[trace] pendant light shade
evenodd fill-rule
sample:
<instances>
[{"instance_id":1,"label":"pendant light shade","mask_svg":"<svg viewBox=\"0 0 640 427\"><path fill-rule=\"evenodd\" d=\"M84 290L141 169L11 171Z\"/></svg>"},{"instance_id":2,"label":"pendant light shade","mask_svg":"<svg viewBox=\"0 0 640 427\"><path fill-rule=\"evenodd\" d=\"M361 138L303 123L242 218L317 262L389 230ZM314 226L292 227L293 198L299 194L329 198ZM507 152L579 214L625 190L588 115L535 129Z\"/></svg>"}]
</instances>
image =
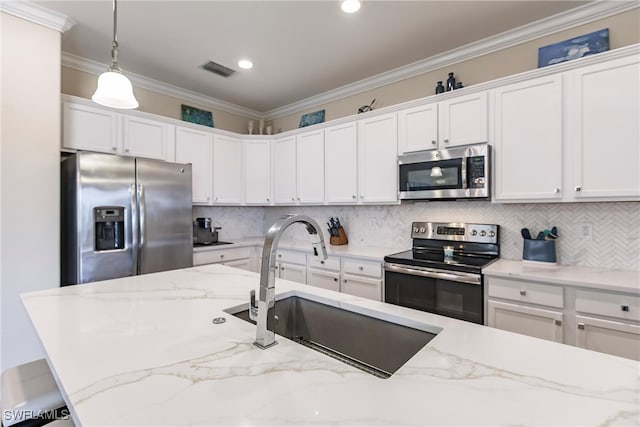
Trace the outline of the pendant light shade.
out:
<instances>
[{"instance_id":1,"label":"pendant light shade","mask_svg":"<svg viewBox=\"0 0 640 427\"><path fill-rule=\"evenodd\" d=\"M133 109L138 108L139 104L134 95L132 85L128 78L122 74L117 58L119 45L117 39L117 0L113 0L113 24L112 63L108 70L99 76L97 88L92 97L93 102L106 106L121 109Z\"/></svg>"}]
</instances>

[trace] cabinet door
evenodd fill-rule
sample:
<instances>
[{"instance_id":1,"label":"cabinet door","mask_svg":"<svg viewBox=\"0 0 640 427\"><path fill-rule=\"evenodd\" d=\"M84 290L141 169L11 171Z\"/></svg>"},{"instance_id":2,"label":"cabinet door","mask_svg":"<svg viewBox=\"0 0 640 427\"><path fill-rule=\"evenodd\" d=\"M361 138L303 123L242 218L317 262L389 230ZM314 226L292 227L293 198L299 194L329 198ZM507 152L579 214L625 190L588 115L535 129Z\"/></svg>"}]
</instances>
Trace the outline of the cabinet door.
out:
<instances>
[{"instance_id":1,"label":"cabinet door","mask_svg":"<svg viewBox=\"0 0 640 427\"><path fill-rule=\"evenodd\" d=\"M307 274L306 270L306 266L302 265L291 264L281 262L283 263L279 263L279 277L283 279L294 281L294 282L306 284Z\"/></svg>"},{"instance_id":2,"label":"cabinet door","mask_svg":"<svg viewBox=\"0 0 640 427\"><path fill-rule=\"evenodd\" d=\"M302 203L311 203L320 204L324 202L324 129L311 132L296 136L297 180L297 202Z\"/></svg>"},{"instance_id":3,"label":"cabinet door","mask_svg":"<svg viewBox=\"0 0 640 427\"><path fill-rule=\"evenodd\" d=\"M573 186L568 190L573 193L575 200L585 199L640 200L640 169L637 164L640 157L640 127L638 118L640 114L640 63L638 56L634 56L578 69L572 72L573 94L569 107L572 111L570 124L573 134L571 141L574 150L570 155L570 160L573 165Z\"/></svg>"},{"instance_id":4,"label":"cabinet door","mask_svg":"<svg viewBox=\"0 0 640 427\"><path fill-rule=\"evenodd\" d=\"M63 133L62 144L63 148L83 150L108 153L116 153L119 151L117 133L117 113L109 110L91 107L68 102L63 102Z\"/></svg>"},{"instance_id":5,"label":"cabinet door","mask_svg":"<svg viewBox=\"0 0 640 427\"><path fill-rule=\"evenodd\" d=\"M317 269L309 268L307 274L307 284L318 287L335 291L339 292L340 288L340 274L337 272L326 271Z\"/></svg>"},{"instance_id":6,"label":"cabinet door","mask_svg":"<svg viewBox=\"0 0 640 427\"><path fill-rule=\"evenodd\" d=\"M399 153L405 153L422 150L438 149L438 108L436 103L435 103L412 108L398 112L398 133L399 137L398 144Z\"/></svg>"},{"instance_id":7,"label":"cabinet door","mask_svg":"<svg viewBox=\"0 0 640 427\"><path fill-rule=\"evenodd\" d=\"M242 144L240 140L225 136L217 135L214 138L213 151L213 204L241 204L243 199L243 171Z\"/></svg>"},{"instance_id":8,"label":"cabinet door","mask_svg":"<svg viewBox=\"0 0 640 427\"><path fill-rule=\"evenodd\" d=\"M398 202L397 165L397 115L392 113L358 121L358 139L359 203Z\"/></svg>"},{"instance_id":9,"label":"cabinet door","mask_svg":"<svg viewBox=\"0 0 640 427\"><path fill-rule=\"evenodd\" d=\"M584 316L576 316L576 346L605 353L636 360L640 360L640 326L628 323L616 322Z\"/></svg>"},{"instance_id":10,"label":"cabinet door","mask_svg":"<svg viewBox=\"0 0 640 427\"><path fill-rule=\"evenodd\" d=\"M495 200L503 202L516 201L548 201L559 200L562 196L562 87L560 74L505 86L495 90Z\"/></svg>"},{"instance_id":11,"label":"cabinet door","mask_svg":"<svg viewBox=\"0 0 640 427\"><path fill-rule=\"evenodd\" d=\"M328 204L337 203L335 204L357 203L358 182L357 131L356 123L346 123L348 124L338 125L325 129L325 178L326 200Z\"/></svg>"},{"instance_id":12,"label":"cabinet door","mask_svg":"<svg viewBox=\"0 0 640 427\"><path fill-rule=\"evenodd\" d=\"M233 267L249 271L253 271L250 259L239 259L241 260L237 260L225 262L221 263L226 266Z\"/></svg>"},{"instance_id":13,"label":"cabinet door","mask_svg":"<svg viewBox=\"0 0 640 427\"><path fill-rule=\"evenodd\" d=\"M176 163L192 163L192 195L194 204L211 204L212 199L213 183L212 171L213 163L213 138L212 134L188 128L177 127L176 130Z\"/></svg>"},{"instance_id":14,"label":"cabinet door","mask_svg":"<svg viewBox=\"0 0 640 427\"><path fill-rule=\"evenodd\" d=\"M174 154L170 153L173 146L175 133L174 126L161 122L133 116L120 115L122 125L123 147L123 154L130 156L141 157L169 161L174 161Z\"/></svg>"},{"instance_id":15,"label":"cabinet door","mask_svg":"<svg viewBox=\"0 0 640 427\"><path fill-rule=\"evenodd\" d=\"M269 140L244 140L244 171L245 177L244 181L245 201L248 204L254 204L267 205L271 203L271 146Z\"/></svg>"},{"instance_id":16,"label":"cabinet door","mask_svg":"<svg viewBox=\"0 0 640 427\"><path fill-rule=\"evenodd\" d=\"M440 126L439 124L440 147L445 148L456 146L479 143L484 143L488 141L488 109L487 92L480 92L443 101L439 105L439 110Z\"/></svg>"},{"instance_id":17,"label":"cabinet door","mask_svg":"<svg viewBox=\"0 0 640 427\"><path fill-rule=\"evenodd\" d=\"M275 203L282 204L295 204L296 200L296 150L295 137L294 136L273 140L273 162L274 168L273 172L274 182L274 195Z\"/></svg>"},{"instance_id":18,"label":"cabinet door","mask_svg":"<svg viewBox=\"0 0 640 427\"><path fill-rule=\"evenodd\" d=\"M592 350L611 354L636 360L640 360L640 326L632 324L617 322L584 316L576 316L576 346Z\"/></svg>"},{"instance_id":19,"label":"cabinet door","mask_svg":"<svg viewBox=\"0 0 640 427\"><path fill-rule=\"evenodd\" d=\"M362 277L349 275L344 274L340 291L344 293L378 301L382 301L382 280L370 279Z\"/></svg>"},{"instance_id":20,"label":"cabinet door","mask_svg":"<svg viewBox=\"0 0 640 427\"><path fill-rule=\"evenodd\" d=\"M500 329L561 343L563 342L563 331L562 327L563 313L559 311L549 310L507 303L490 300L487 301L488 316L488 326L494 327Z\"/></svg>"}]
</instances>

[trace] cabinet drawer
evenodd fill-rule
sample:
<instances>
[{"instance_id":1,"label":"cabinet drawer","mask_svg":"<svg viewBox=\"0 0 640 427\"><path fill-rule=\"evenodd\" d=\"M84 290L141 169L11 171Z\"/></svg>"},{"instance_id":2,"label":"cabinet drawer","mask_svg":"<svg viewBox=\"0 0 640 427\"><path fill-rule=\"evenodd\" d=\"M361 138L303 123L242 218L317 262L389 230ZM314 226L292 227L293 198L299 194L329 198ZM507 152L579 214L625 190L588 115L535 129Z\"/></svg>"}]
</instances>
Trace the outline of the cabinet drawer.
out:
<instances>
[{"instance_id":1,"label":"cabinet drawer","mask_svg":"<svg viewBox=\"0 0 640 427\"><path fill-rule=\"evenodd\" d=\"M340 258L335 256L329 256L326 260L322 260L318 257L317 257L309 253L308 258L308 266L313 267L318 269L327 270L340 271Z\"/></svg>"},{"instance_id":2,"label":"cabinet drawer","mask_svg":"<svg viewBox=\"0 0 640 427\"><path fill-rule=\"evenodd\" d=\"M340 291L344 293L378 301L382 301L382 280L378 279L372 279L356 276L344 275L341 285Z\"/></svg>"},{"instance_id":3,"label":"cabinet drawer","mask_svg":"<svg viewBox=\"0 0 640 427\"><path fill-rule=\"evenodd\" d=\"M218 250L203 251L195 252L193 260L194 265L200 265L204 264L224 262L246 258L251 258L251 248L246 247L244 248L218 249Z\"/></svg>"},{"instance_id":4,"label":"cabinet drawer","mask_svg":"<svg viewBox=\"0 0 640 427\"><path fill-rule=\"evenodd\" d=\"M595 314L630 320L640 321L640 297L631 295L616 294L601 292L581 290L576 290L576 312Z\"/></svg>"},{"instance_id":5,"label":"cabinet drawer","mask_svg":"<svg viewBox=\"0 0 640 427\"><path fill-rule=\"evenodd\" d=\"M343 258L343 269L344 273L360 275L378 278L382 277L382 262L360 260L358 259L351 259Z\"/></svg>"},{"instance_id":6,"label":"cabinet drawer","mask_svg":"<svg viewBox=\"0 0 640 427\"><path fill-rule=\"evenodd\" d=\"M302 252L286 250L277 250L276 261L279 262L284 262L303 265L306 265L306 253Z\"/></svg>"},{"instance_id":7,"label":"cabinet drawer","mask_svg":"<svg viewBox=\"0 0 640 427\"><path fill-rule=\"evenodd\" d=\"M320 270L313 268L309 268L307 271L307 284L339 292L340 288L340 274L337 272L328 271L324 270Z\"/></svg>"},{"instance_id":8,"label":"cabinet drawer","mask_svg":"<svg viewBox=\"0 0 640 427\"><path fill-rule=\"evenodd\" d=\"M488 281L488 296L529 303L543 305L552 307L563 308L564 304L564 298L563 287L543 284L534 282L518 281L499 278L490 278Z\"/></svg>"}]
</instances>

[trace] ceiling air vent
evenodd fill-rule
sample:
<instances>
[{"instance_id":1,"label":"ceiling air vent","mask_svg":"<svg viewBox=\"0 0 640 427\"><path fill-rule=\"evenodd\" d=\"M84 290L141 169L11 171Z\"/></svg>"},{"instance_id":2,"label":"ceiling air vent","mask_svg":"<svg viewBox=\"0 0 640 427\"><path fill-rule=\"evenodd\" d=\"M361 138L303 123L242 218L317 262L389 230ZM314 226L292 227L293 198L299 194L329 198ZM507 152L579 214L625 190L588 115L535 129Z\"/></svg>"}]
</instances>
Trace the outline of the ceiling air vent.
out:
<instances>
[{"instance_id":1,"label":"ceiling air vent","mask_svg":"<svg viewBox=\"0 0 640 427\"><path fill-rule=\"evenodd\" d=\"M215 62L209 61L202 66L202 68L213 73L221 76L226 78L230 76L236 72L235 70L229 68Z\"/></svg>"}]
</instances>

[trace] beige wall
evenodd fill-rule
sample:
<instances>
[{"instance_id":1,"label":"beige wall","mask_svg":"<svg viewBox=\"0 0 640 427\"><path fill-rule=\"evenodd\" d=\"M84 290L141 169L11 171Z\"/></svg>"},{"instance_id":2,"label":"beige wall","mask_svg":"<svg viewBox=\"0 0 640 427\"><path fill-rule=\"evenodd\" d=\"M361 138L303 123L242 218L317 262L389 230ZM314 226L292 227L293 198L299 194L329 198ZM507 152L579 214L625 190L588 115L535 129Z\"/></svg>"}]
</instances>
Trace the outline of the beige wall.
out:
<instances>
[{"instance_id":1,"label":"beige wall","mask_svg":"<svg viewBox=\"0 0 640 427\"><path fill-rule=\"evenodd\" d=\"M45 356L42 348L20 299L19 294L59 286L59 191L60 127L60 54L61 36L59 32L0 12L1 55L0 78L2 90L0 116L1 123L0 140L0 252L1 326L1 370Z\"/></svg>"},{"instance_id":2,"label":"beige wall","mask_svg":"<svg viewBox=\"0 0 640 427\"><path fill-rule=\"evenodd\" d=\"M212 108L207 105L199 104L169 96L134 86L134 92L139 102L140 106L137 110L181 120L181 103L212 112L214 120L214 127L238 133L247 133L247 124L249 119L245 117ZM61 87L62 93L90 99L95 91L97 82L97 75L91 74L67 67L62 67L62 76Z\"/></svg>"},{"instance_id":3,"label":"beige wall","mask_svg":"<svg viewBox=\"0 0 640 427\"><path fill-rule=\"evenodd\" d=\"M356 114L359 106L366 105L376 98L374 109L393 105L428 96L433 95L437 81L446 81L449 72L454 72L457 80L468 86L535 69L537 68L538 48L550 44L604 28L610 28L610 50L640 42L640 9L636 9L578 27L563 31L509 48L450 66L355 95L272 120L275 131L285 131L297 128L302 114L324 109L326 121Z\"/></svg>"}]
</instances>

